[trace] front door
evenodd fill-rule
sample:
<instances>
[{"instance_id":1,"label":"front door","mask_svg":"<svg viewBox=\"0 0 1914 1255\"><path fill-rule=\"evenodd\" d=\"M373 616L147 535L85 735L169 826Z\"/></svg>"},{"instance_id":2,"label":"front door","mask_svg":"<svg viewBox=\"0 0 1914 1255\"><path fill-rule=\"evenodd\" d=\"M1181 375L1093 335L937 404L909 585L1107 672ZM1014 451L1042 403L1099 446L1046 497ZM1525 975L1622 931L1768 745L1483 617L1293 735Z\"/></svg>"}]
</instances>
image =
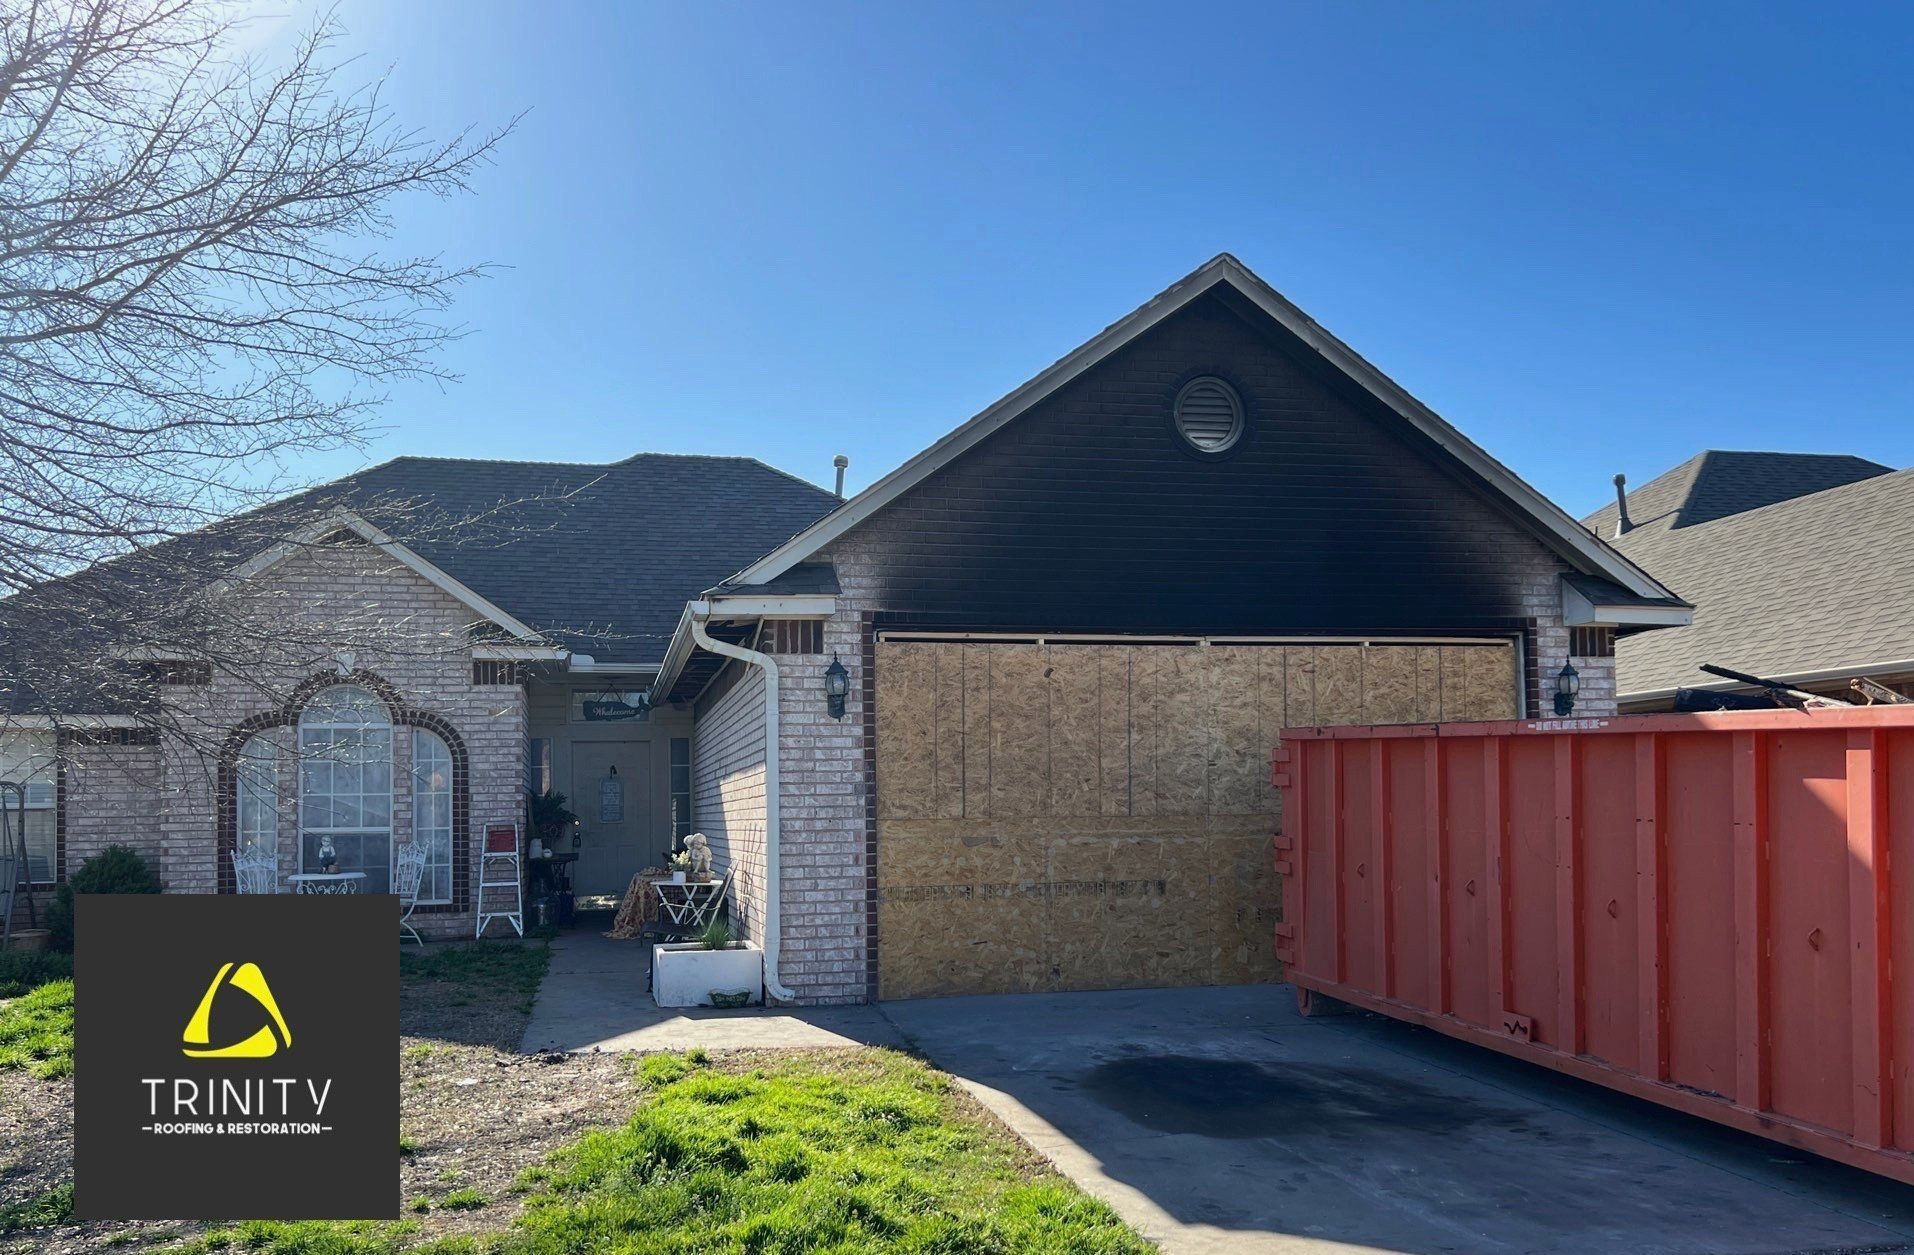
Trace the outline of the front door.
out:
<instances>
[{"instance_id":1,"label":"front door","mask_svg":"<svg viewBox=\"0 0 1914 1255\"><path fill-rule=\"evenodd\" d=\"M647 741L579 741L573 743L570 808L579 816L580 856L574 871L574 890L578 895L622 898L633 876L645 866L657 863L665 855L655 839L650 782L651 744Z\"/></svg>"}]
</instances>

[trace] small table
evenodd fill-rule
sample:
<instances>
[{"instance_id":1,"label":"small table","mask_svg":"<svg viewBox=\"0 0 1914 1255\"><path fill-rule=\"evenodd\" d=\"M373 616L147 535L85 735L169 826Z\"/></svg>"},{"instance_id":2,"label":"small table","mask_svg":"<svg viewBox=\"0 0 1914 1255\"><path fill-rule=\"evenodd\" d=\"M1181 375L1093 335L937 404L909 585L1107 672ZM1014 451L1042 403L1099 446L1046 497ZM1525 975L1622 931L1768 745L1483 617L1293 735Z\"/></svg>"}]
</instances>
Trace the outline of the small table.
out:
<instances>
[{"instance_id":1,"label":"small table","mask_svg":"<svg viewBox=\"0 0 1914 1255\"><path fill-rule=\"evenodd\" d=\"M298 894L340 895L357 893L366 876L365 872L345 872L341 873L305 873L288 875L287 880L294 885L294 892Z\"/></svg>"},{"instance_id":2,"label":"small table","mask_svg":"<svg viewBox=\"0 0 1914 1255\"><path fill-rule=\"evenodd\" d=\"M700 928L710 920L723 900L726 881L722 879L680 882L667 878L653 878L648 881L658 895L661 909L672 924L689 929Z\"/></svg>"},{"instance_id":3,"label":"small table","mask_svg":"<svg viewBox=\"0 0 1914 1255\"><path fill-rule=\"evenodd\" d=\"M542 887L549 893L555 895L569 888L572 865L578 861L578 852L552 852L541 858L526 858L526 865L529 870L536 897L536 888Z\"/></svg>"}]
</instances>

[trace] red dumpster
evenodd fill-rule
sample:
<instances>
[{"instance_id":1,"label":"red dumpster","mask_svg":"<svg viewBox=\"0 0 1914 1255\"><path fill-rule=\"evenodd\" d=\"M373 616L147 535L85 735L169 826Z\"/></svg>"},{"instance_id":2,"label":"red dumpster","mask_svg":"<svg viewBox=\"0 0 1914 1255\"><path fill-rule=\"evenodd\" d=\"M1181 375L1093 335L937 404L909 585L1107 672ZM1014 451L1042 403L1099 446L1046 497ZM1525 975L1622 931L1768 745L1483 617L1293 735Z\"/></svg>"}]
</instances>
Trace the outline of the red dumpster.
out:
<instances>
[{"instance_id":1,"label":"red dumpster","mask_svg":"<svg viewBox=\"0 0 1914 1255\"><path fill-rule=\"evenodd\" d=\"M1461 724L1286 729L1275 755L1275 782L1283 792L1283 831L1276 839L1277 870L1286 878L1276 949L1294 985L1454 1036L1914 1184L1914 841L1914 706Z\"/></svg>"}]
</instances>

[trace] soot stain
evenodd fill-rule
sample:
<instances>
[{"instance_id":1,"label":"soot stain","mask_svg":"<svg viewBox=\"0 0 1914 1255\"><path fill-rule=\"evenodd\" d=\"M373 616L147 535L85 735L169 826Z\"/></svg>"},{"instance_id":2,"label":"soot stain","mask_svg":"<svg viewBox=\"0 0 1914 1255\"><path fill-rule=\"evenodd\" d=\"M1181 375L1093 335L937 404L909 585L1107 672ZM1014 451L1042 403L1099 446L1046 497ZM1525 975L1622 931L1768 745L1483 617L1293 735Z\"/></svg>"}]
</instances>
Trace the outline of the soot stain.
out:
<instances>
[{"instance_id":1,"label":"soot stain","mask_svg":"<svg viewBox=\"0 0 1914 1255\"><path fill-rule=\"evenodd\" d=\"M1081 1088L1106 1106L1145 1127L1164 1132L1230 1138L1335 1134L1357 1128L1447 1135L1482 1123L1508 1127L1526 1123L1523 1113L1479 1103L1459 1095L1437 1091L1400 1077L1363 1068L1298 1063L1278 1065L1181 1055L1140 1055L1103 1062L1084 1075Z\"/></svg>"}]
</instances>

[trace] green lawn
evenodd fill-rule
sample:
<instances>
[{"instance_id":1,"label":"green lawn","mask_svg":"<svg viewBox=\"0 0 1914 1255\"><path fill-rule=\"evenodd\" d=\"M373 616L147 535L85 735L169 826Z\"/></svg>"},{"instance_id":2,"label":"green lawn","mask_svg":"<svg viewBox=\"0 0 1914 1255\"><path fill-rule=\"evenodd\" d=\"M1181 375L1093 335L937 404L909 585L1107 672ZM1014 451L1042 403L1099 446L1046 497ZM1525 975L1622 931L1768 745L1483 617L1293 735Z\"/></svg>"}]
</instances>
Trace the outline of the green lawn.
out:
<instances>
[{"instance_id":1,"label":"green lawn","mask_svg":"<svg viewBox=\"0 0 1914 1255\"><path fill-rule=\"evenodd\" d=\"M505 1230L484 1235L480 1248L495 1255L574 1255L578 1252L685 1255L707 1252L893 1252L941 1255L1042 1252L1048 1255L1129 1255L1153 1250L1110 1211L1057 1176L954 1089L948 1078L894 1051L857 1050L759 1055L750 1064L695 1062L691 1055L645 1057L638 1072L647 1099L627 1125L587 1135L521 1178L524 1212ZM247 1224L202 1235L189 1250L252 1250L274 1255L383 1255L406 1246L414 1225ZM448 1253L475 1249L471 1237L442 1238L419 1249Z\"/></svg>"},{"instance_id":2,"label":"green lawn","mask_svg":"<svg viewBox=\"0 0 1914 1255\"><path fill-rule=\"evenodd\" d=\"M56 1078L71 1075L73 1064L73 983L69 978L46 983L0 1007L0 1070L23 1068L42 1078Z\"/></svg>"},{"instance_id":3,"label":"green lawn","mask_svg":"<svg viewBox=\"0 0 1914 1255\"><path fill-rule=\"evenodd\" d=\"M523 1004L527 1011L549 964L549 948L543 941L519 943L510 941L477 942L452 946L436 946L423 952L409 947L401 950L401 977L412 992L429 985L442 985L470 996L488 995Z\"/></svg>"},{"instance_id":4,"label":"green lawn","mask_svg":"<svg viewBox=\"0 0 1914 1255\"><path fill-rule=\"evenodd\" d=\"M49 1079L72 1074L73 982L65 977L71 970L60 955L26 965L16 960L0 970L0 998L11 998L0 1007L0 1070L19 1068ZM543 943L524 944L482 943L401 956L401 974L408 991L429 992L460 1007L487 1008L498 1005L527 1011L550 958Z\"/></svg>"}]
</instances>

